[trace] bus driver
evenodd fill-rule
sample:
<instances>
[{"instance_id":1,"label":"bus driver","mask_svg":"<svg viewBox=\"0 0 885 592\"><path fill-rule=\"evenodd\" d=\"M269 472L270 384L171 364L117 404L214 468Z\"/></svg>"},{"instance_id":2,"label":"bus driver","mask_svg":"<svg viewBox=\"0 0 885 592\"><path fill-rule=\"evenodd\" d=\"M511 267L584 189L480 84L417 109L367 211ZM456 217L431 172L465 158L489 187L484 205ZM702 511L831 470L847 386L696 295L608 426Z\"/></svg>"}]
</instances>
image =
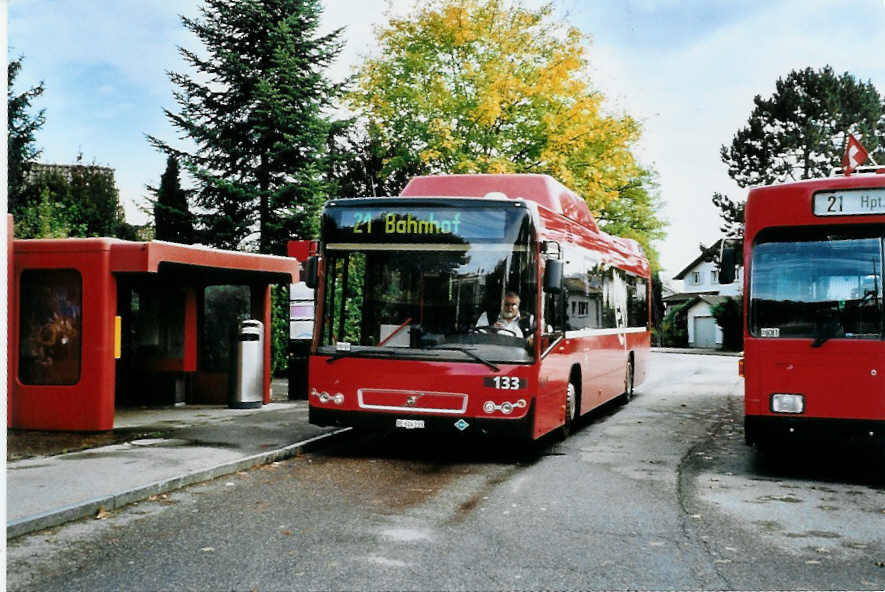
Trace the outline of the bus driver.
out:
<instances>
[{"instance_id":1,"label":"bus driver","mask_svg":"<svg viewBox=\"0 0 885 592\"><path fill-rule=\"evenodd\" d=\"M533 315L526 313L520 313L519 309L520 301L520 296L514 291L508 289L502 303L501 310L495 323L490 325L487 313L484 311L477 321L476 327L481 328L490 326L510 333L517 337L524 338L531 333L531 328L533 324Z\"/></svg>"}]
</instances>

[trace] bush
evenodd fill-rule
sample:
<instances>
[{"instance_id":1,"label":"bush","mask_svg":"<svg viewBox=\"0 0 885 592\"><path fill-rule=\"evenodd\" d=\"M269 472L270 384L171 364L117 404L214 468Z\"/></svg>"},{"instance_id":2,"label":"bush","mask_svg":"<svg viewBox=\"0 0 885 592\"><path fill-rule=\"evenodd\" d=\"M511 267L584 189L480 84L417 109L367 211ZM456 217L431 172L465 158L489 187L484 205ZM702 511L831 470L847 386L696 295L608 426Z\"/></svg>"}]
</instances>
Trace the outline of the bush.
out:
<instances>
[{"instance_id":1,"label":"bush","mask_svg":"<svg viewBox=\"0 0 885 592\"><path fill-rule=\"evenodd\" d=\"M289 285L273 285L271 289L271 322L272 328L271 332L272 338L271 346L272 376L285 376L288 369L289 327Z\"/></svg>"},{"instance_id":2,"label":"bush","mask_svg":"<svg viewBox=\"0 0 885 592\"><path fill-rule=\"evenodd\" d=\"M666 347L688 347L687 312L694 301L690 300L681 304L674 306L667 311L661 324L661 337L662 345Z\"/></svg>"},{"instance_id":3,"label":"bush","mask_svg":"<svg viewBox=\"0 0 885 592\"><path fill-rule=\"evenodd\" d=\"M743 309L741 297L728 297L727 299L713 306L711 310L713 315L723 332L723 349L729 351L741 351L743 348Z\"/></svg>"}]
</instances>

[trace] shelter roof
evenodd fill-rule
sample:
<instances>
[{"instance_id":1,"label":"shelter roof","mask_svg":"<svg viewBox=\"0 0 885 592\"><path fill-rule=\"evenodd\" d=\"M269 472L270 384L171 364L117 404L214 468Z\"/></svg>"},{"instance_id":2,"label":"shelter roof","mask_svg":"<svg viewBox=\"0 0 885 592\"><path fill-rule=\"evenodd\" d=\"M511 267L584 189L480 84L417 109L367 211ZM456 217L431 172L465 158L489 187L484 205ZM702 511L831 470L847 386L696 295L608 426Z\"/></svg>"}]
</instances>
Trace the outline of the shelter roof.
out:
<instances>
[{"instance_id":1,"label":"shelter roof","mask_svg":"<svg viewBox=\"0 0 885 592\"><path fill-rule=\"evenodd\" d=\"M196 245L186 245L161 241L138 242L107 238L70 238L66 239L43 239L15 240L14 249L16 253L90 252L109 251L111 273L139 273L182 272L194 277L200 276L207 281L290 283L297 282L299 277L299 262L293 258L225 250Z\"/></svg>"}]
</instances>

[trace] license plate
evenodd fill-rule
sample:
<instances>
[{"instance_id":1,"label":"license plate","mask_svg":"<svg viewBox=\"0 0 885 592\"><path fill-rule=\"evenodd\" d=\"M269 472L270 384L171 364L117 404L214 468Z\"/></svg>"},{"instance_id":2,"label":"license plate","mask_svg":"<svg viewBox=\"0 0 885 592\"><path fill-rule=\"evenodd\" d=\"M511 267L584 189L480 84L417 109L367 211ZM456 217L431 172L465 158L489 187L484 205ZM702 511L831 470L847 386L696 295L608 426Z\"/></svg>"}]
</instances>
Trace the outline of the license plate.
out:
<instances>
[{"instance_id":1,"label":"license plate","mask_svg":"<svg viewBox=\"0 0 885 592\"><path fill-rule=\"evenodd\" d=\"M395 419L395 428L412 429L421 429L425 428L425 420L407 419Z\"/></svg>"}]
</instances>

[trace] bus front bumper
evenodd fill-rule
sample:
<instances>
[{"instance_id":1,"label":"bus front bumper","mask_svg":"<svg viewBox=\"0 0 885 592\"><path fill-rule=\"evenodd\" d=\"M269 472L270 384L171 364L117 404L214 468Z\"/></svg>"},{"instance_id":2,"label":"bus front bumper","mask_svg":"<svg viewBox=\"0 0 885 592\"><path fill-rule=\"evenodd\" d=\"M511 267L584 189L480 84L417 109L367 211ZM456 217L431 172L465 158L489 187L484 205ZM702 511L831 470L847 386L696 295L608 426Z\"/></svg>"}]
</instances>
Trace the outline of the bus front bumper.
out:
<instances>
[{"instance_id":1,"label":"bus front bumper","mask_svg":"<svg viewBox=\"0 0 885 592\"><path fill-rule=\"evenodd\" d=\"M376 431L388 431L428 433L457 434L525 438L531 439L533 431L533 403L527 414L520 419L494 419L467 417L439 416L415 414L398 414L354 412L320 408L311 406L309 410L309 423L320 426L345 426Z\"/></svg>"},{"instance_id":2,"label":"bus front bumper","mask_svg":"<svg viewBox=\"0 0 885 592\"><path fill-rule=\"evenodd\" d=\"M885 420L871 420L768 416L752 416L747 415L744 419L745 440L748 445L796 441L864 441L885 444Z\"/></svg>"}]
</instances>

